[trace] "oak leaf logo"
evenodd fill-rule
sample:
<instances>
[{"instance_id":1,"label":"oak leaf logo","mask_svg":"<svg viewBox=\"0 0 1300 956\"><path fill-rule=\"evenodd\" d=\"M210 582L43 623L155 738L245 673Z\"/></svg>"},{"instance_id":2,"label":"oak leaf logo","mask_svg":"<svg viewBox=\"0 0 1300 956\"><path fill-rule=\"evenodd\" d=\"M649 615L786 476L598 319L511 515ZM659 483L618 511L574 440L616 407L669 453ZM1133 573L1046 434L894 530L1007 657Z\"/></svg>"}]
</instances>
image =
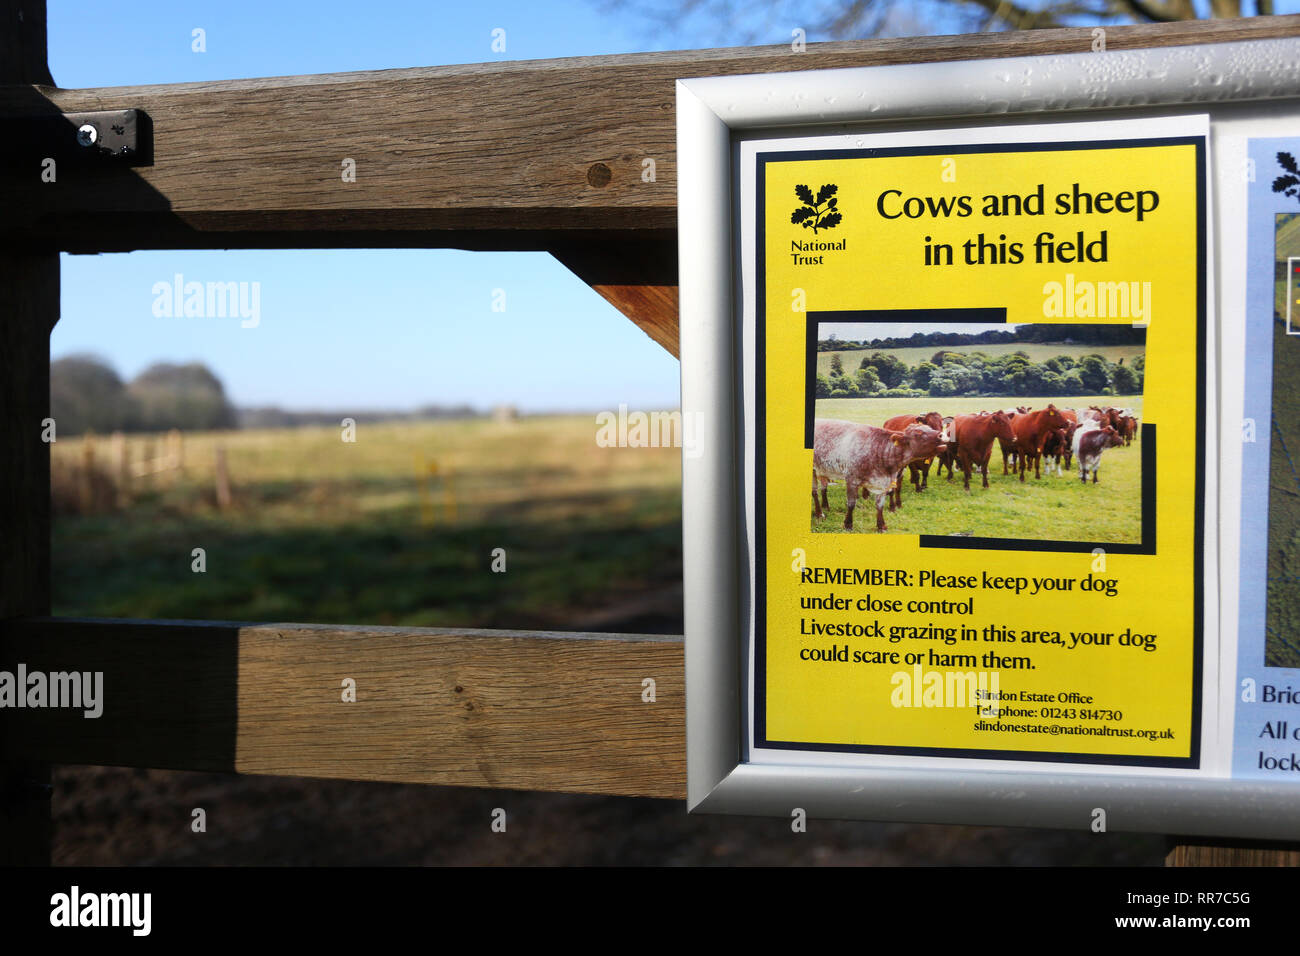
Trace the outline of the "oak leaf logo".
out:
<instances>
[{"instance_id":1,"label":"oak leaf logo","mask_svg":"<svg viewBox=\"0 0 1300 956\"><path fill-rule=\"evenodd\" d=\"M1271 191L1293 197L1300 196L1300 169L1293 155L1287 152L1278 152L1277 157L1277 163L1289 174L1275 178Z\"/></svg>"},{"instance_id":2,"label":"oak leaf logo","mask_svg":"<svg viewBox=\"0 0 1300 956\"><path fill-rule=\"evenodd\" d=\"M835 195L838 189L837 184L826 184L821 186L815 197L809 187L801 184L795 186L795 195L804 204L792 213L790 222L813 230L814 234L823 229L835 228L842 220L842 215L838 210Z\"/></svg>"}]
</instances>

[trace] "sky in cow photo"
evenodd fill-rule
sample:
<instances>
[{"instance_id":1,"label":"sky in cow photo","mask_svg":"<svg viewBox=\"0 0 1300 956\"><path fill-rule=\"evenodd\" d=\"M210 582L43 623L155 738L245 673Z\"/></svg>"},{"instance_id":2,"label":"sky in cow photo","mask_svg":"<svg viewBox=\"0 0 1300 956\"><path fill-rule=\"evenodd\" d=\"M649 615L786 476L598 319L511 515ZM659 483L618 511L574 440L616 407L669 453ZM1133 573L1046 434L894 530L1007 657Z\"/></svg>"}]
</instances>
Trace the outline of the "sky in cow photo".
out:
<instances>
[{"instance_id":1,"label":"sky in cow photo","mask_svg":"<svg viewBox=\"0 0 1300 956\"><path fill-rule=\"evenodd\" d=\"M915 333L953 332L974 335L990 331L1015 331L1021 324L910 323L835 323L821 322L818 326L819 341L827 341L833 336L837 339L863 342L879 339L908 337Z\"/></svg>"}]
</instances>

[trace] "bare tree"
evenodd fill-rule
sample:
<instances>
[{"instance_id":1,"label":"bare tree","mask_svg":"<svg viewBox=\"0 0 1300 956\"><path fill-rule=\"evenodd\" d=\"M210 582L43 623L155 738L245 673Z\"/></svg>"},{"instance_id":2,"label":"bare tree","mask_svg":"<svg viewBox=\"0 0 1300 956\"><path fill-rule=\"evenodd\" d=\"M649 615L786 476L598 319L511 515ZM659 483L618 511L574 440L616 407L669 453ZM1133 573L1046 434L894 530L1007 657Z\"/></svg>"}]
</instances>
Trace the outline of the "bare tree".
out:
<instances>
[{"instance_id":1,"label":"bare tree","mask_svg":"<svg viewBox=\"0 0 1300 956\"><path fill-rule=\"evenodd\" d=\"M808 40L836 40L888 36L1021 30L1075 26L1112 25L1273 14L1273 0L1041 0L918 0L692 0L605 0L603 7L624 16L630 15L647 23L654 34L694 47L717 45L750 45L763 42L788 42L792 28L802 29Z\"/></svg>"}]
</instances>

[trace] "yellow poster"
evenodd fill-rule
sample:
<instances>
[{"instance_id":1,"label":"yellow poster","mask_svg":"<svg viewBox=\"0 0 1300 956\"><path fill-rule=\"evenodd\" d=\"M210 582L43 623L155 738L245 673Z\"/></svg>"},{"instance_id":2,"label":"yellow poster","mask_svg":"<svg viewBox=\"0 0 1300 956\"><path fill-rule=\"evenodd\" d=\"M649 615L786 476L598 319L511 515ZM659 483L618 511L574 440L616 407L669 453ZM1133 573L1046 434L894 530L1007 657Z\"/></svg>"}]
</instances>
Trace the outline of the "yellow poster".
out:
<instances>
[{"instance_id":1,"label":"yellow poster","mask_svg":"<svg viewBox=\"0 0 1300 956\"><path fill-rule=\"evenodd\" d=\"M1144 138L1141 124L1113 124L1132 136L755 151L753 158L754 313L747 374L753 387L754 627L751 676L753 748L1183 767L1199 767L1204 606L1206 466L1214 435L1207 403L1206 137L1203 132Z\"/></svg>"}]
</instances>

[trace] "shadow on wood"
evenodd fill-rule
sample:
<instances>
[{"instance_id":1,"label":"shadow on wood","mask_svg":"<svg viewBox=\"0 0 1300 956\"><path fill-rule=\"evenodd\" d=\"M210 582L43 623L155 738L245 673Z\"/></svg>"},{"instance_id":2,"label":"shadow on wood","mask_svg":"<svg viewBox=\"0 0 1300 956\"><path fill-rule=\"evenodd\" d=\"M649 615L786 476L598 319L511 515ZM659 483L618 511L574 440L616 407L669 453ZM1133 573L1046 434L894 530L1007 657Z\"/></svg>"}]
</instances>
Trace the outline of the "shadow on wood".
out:
<instances>
[{"instance_id":1,"label":"shadow on wood","mask_svg":"<svg viewBox=\"0 0 1300 956\"><path fill-rule=\"evenodd\" d=\"M684 798L685 782L683 643L675 636L316 625L53 619L16 620L0 626L0 670L103 671L103 716L87 720L80 710L12 710L0 738L0 757L72 764L93 764ZM643 700L643 679L655 679L655 702ZM355 702L344 702L348 680L355 683Z\"/></svg>"}]
</instances>

